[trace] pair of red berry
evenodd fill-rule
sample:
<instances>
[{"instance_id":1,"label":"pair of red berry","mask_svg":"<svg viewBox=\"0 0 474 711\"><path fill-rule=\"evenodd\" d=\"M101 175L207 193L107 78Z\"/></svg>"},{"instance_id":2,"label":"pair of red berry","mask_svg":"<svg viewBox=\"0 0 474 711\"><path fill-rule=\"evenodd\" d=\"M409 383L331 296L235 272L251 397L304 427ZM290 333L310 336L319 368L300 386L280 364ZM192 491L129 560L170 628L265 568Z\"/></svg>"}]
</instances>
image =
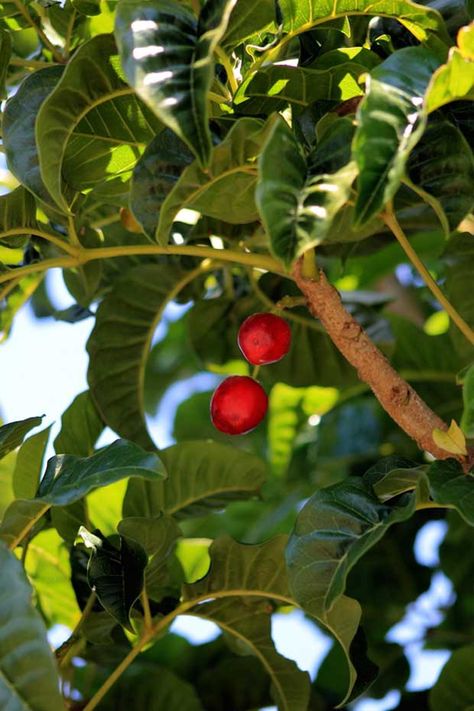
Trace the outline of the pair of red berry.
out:
<instances>
[{"instance_id":1,"label":"pair of red berry","mask_svg":"<svg viewBox=\"0 0 474 711\"><path fill-rule=\"evenodd\" d=\"M215 427L224 433L234 435L247 433L256 427L265 416L268 406L268 398L263 388L254 378L247 376L230 376L223 381L214 392L211 402L211 420ZM240 327L238 335L238 346L249 363L258 366L277 362L288 353L291 342L291 331L286 321L280 317L270 313L257 313L247 318Z\"/></svg>"}]
</instances>

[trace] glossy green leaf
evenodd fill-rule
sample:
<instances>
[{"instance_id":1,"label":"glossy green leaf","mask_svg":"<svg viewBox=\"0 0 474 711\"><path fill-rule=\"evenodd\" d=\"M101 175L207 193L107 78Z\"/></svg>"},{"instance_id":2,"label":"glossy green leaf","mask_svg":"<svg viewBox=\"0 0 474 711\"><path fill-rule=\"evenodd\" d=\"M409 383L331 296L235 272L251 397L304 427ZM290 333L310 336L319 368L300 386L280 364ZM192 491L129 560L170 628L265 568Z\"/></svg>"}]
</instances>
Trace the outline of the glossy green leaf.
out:
<instances>
[{"instance_id":1,"label":"glossy green leaf","mask_svg":"<svg viewBox=\"0 0 474 711\"><path fill-rule=\"evenodd\" d=\"M264 124L259 119L243 118L236 122L223 141L211 150L208 168L204 170L195 162L183 170L177 183L162 204L156 237L160 243L167 245L172 224L179 210L186 208L194 209L206 215L234 224L238 224L255 221L258 215L253 196L257 178L257 169L256 160L273 124L271 119Z\"/></svg>"},{"instance_id":2,"label":"glossy green leaf","mask_svg":"<svg viewBox=\"0 0 474 711\"><path fill-rule=\"evenodd\" d=\"M355 210L356 225L362 225L375 216L394 195L400 185L410 153L424 132L427 114L424 99L431 76L439 65L438 59L423 47L407 47L396 52L372 72L367 93L358 110L357 116L358 124L353 143L353 156L359 168L358 195Z\"/></svg>"},{"instance_id":3,"label":"glossy green leaf","mask_svg":"<svg viewBox=\"0 0 474 711\"><path fill-rule=\"evenodd\" d=\"M467 437L474 438L474 366L471 366L466 375L463 382L463 396L464 408L461 420L461 427Z\"/></svg>"},{"instance_id":4,"label":"glossy green leaf","mask_svg":"<svg viewBox=\"0 0 474 711\"><path fill-rule=\"evenodd\" d=\"M32 603L32 589L26 578L20 562L0 542L1 586L0 625L2 629L2 643L0 653L0 707L14 711L63 711L63 702L59 690L59 681L54 660L48 644L44 623Z\"/></svg>"},{"instance_id":5,"label":"glossy green leaf","mask_svg":"<svg viewBox=\"0 0 474 711\"><path fill-rule=\"evenodd\" d=\"M270 135L260 159L260 177L256 192L256 200L266 230L270 237L273 253L284 261L289 264L306 250L322 242L330 228L333 218L348 200L357 171L354 164L350 163L331 175L319 175L309 178L306 160L302 155L296 138L284 121L279 121Z\"/></svg>"},{"instance_id":6,"label":"glossy green leaf","mask_svg":"<svg viewBox=\"0 0 474 711\"><path fill-rule=\"evenodd\" d=\"M343 15L359 15L364 14L395 18L402 24L420 41L426 40L430 32L445 32L441 16L437 11L422 5L405 0L396 0L392 2L380 0L375 4L366 0L338 0L334 2L330 0L280 0L280 5L284 20L284 30L294 32L307 30L316 25Z\"/></svg>"},{"instance_id":7,"label":"glossy green leaf","mask_svg":"<svg viewBox=\"0 0 474 711\"><path fill-rule=\"evenodd\" d=\"M25 436L30 430L40 425L43 417L31 417L24 420L13 422L0 427L0 458L2 458L15 449L22 443Z\"/></svg>"},{"instance_id":8,"label":"glossy green leaf","mask_svg":"<svg viewBox=\"0 0 474 711\"><path fill-rule=\"evenodd\" d=\"M140 544L151 557L145 570L145 585L148 596L153 600L160 601L164 596L173 592L173 563L171 556L177 541L183 534L172 516L161 514L153 518L149 517L131 517L123 519L117 528L120 534ZM179 594L179 586L175 594Z\"/></svg>"},{"instance_id":9,"label":"glossy green leaf","mask_svg":"<svg viewBox=\"0 0 474 711\"><path fill-rule=\"evenodd\" d=\"M38 150L35 133L35 124L39 109L44 102L55 88L64 71L64 67L57 65L44 68L26 77L13 97L9 99L6 105L3 117L3 139L8 165L11 171L23 185L44 202L54 204L45 186L40 173ZM23 146L21 151L17 150L18 145Z\"/></svg>"},{"instance_id":10,"label":"glossy green leaf","mask_svg":"<svg viewBox=\"0 0 474 711\"><path fill-rule=\"evenodd\" d=\"M151 112L144 108L131 89L123 80L113 36L101 34L80 47L69 62L59 83L42 105L36 121L36 139L38 144L41 173L44 184L57 205L68 212L68 201L63 193L63 182L76 190L100 186L111 178L122 184L128 180L135 164L146 145L161 127Z\"/></svg>"},{"instance_id":11,"label":"glossy green leaf","mask_svg":"<svg viewBox=\"0 0 474 711\"><path fill-rule=\"evenodd\" d=\"M434 502L442 506L446 506L450 508L455 508L467 523L474 527L474 474L465 474L457 461L452 460L438 461L433 463L427 472L431 497Z\"/></svg>"},{"instance_id":12,"label":"glossy green leaf","mask_svg":"<svg viewBox=\"0 0 474 711\"><path fill-rule=\"evenodd\" d=\"M178 180L182 172L193 160L193 156L185 144L171 130L167 129L155 138L149 145L135 167L131 184L130 201L131 210L147 235L154 240L160 213L161 205Z\"/></svg>"},{"instance_id":13,"label":"glossy green leaf","mask_svg":"<svg viewBox=\"0 0 474 711\"><path fill-rule=\"evenodd\" d=\"M207 514L211 509L223 509L229 502L258 495L265 480L266 469L262 460L252 455L230 446L208 441L191 441L180 443L161 451L160 457L168 474L167 482L130 482L124 502L124 516L156 516L162 511L179 519Z\"/></svg>"},{"instance_id":14,"label":"glossy green leaf","mask_svg":"<svg viewBox=\"0 0 474 711\"><path fill-rule=\"evenodd\" d=\"M165 307L197 273L186 272L170 265L147 265L135 267L117 280L112 291L103 300L97 312L95 326L88 341L87 348L90 358L88 374L89 387L97 408L105 423L118 433L146 447L154 447L147 430L144 416L143 385L145 366L153 334Z\"/></svg>"},{"instance_id":15,"label":"glossy green leaf","mask_svg":"<svg viewBox=\"0 0 474 711\"><path fill-rule=\"evenodd\" d=\"M327 70L320 70L280 65L273 65L263 68L243 81L234 97L234 103L238 111L248 114L263 114L284 109L288 104L298 107L306 107L317 101L323 100L344 101L356 96L362 95L363 91L357 80L360 75L367 71L363 66L348 62L347 64L337 65Z\"/></svg>"},{"instance_id":16,"label":"glossy green leaf","mask_svg":"<svg viewBox=\"0 0 474 711\"><path fill-rule=\"evenodd\" d=\"M474 69L472 53L470 55L467 48L474 35L474 28L472 24L461 29L458 36L459 47L452 47L449 52L448 61L435 72L428 88L426 105L429 112L436 110L448 103L463 99L474 100Z\"/></svg>"},{"instance_id":17,"label":"glossy green leaf","mask_svg":"<svg viewBox=\"0 0 474 711\"><path fill-rule=\"evenodd\" d=\"M155 454L143 451L139 446L124 440L118 440L89 457L83 458L72 455L57 455L49 460L38 491L37 499L52 505L67 505L86 495L93 489L104 486L128 477L144 477L151 480L164 478L165 474L161 461Z\"/></svg>"},{"instance_id":18,"label":"glossy green leaf","mask_svg":"<svg viewBox=\"0 0 474 711\"><path fill-rule=\"evenodd\" d=\"M471 211L474 205L474 160L471 148L460 131L448 121L437 121L429 124L423 136L410 155L407 167L408 175L413 182L437 201L446 217L447 237Z\"/></svg>"},{"instance_id":19,"label":"glossy green leaf","mask_svg":"<svg viewBox=\"0 0 474 711\"><path fill-rule=\"evenodd\" d=\"M181 4L172 0L160 0L146 6L139 0L121 0L117 8L116 25L116 35L124 71L130 84L164 124L174 131L191 149L202 165L207 165L210 156L211 144L208 120L207 95L214 75L213 52L225 32L231 11L237 0L206 0L197 23L192 12Z\"/></svg>"},{"instance_id":20,"label":"glossy green leaf","mask_svg":"<svg viewBox=\"0 0 474 711\"><path fill-rule=\"evenodd\" d=\"M13 486L13 478L16 460L16 452L12 451L0 460L0 517L3 517L6 510L15 497Z\"/></svg>"},{"instance_id":21,"label":"glossy green leaf","mask_svg":"<svg viewBox=\"0 0 474 711\"><path fill-rule=\"evenodd\" d=\"M454 711L471 711L474 707L474 678L472 674L472 663L474 652L474 645L467 645L456 650L452 655L442 670L440 675L429 696L429 706L431 711L444 711L447 706Z\"/></svg>"},{"instance_id":22,"label":"glossy green leaf","mask_svg":"<svg viewBox=\"0 0 474 711\"><path fill-rule=\"evenodd\" d=\"M51 426L33 435L25 440L18 451L13 476L13 489L16 497L26 499L34 497L38 489L44 456L49 437Z\"/></svg>"},{"instance_id":23,"label":"glossy green leaf","mask_svg":"<svg viewBox=\"0 0 474 711\"><path fill-rule=\"evenodd\" d=\"M92 400L89 391L84 391L78 395L64 412L61 419L61 429L54 441L54 447L57 454L70 454L85 457L92 455L94 450L94 446L104 427L103 423Z\"/></svg>"},{"instance_id":24,"label":"glossy green leaf","mask_svg":"<svg viewBox=\"0 0 474 711\"><path fill-rule=\"evenodd\" d=\"M12 46L11 35L3 29L0 32L0 98L4 100L7 96L7 93L5 85Z\"/></svg>"},{"instance_id":25,"label":"glossy green leaf","mask_svg":"<svg viewBox=\"0 0 474 711\"><path fill-rule=\"evenodd\" d=\"M120 625L133 632L133 628L130 623L130 611L143 589L145 567L147 562L147 556L141 545L122 536L112 543L107 539L81 528L79 534L87 547L92 551L88 566L88 581L91 589L95 590L98 599L107 612L115 618Z\"/></svg>"}]
</instances>

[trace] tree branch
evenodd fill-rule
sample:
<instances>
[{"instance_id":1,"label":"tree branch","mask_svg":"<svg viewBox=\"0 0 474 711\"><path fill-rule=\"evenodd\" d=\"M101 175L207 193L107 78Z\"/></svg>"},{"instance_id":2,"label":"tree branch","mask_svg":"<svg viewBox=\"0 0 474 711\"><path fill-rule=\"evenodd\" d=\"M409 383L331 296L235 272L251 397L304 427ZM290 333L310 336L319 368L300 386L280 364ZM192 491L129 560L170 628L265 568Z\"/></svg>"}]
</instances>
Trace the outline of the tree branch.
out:
<instances>
[{"instance_id":1,"label":"tree branch","mask_svg":"<svg viewBox=\"0 0 474 711\"><path fill-rule=\"evenodd\" d=\"M324 273L320 271L318 280L307 279L302 274L303 262L300 258L294 267L293 275L298 286L307 300L308 309L321 323L337 348L356 369L360 379L369 385L382 406L392 418L420 447L439 459L453 458L452 454L440 448L433 440L432 433L435 428L447 430L447 426L428 406L415 391L394 369L358 323L344 308L339 293L328 281ZM465 457L457 457L462 464L466 464Z\"/></svg>"}]
</instances>

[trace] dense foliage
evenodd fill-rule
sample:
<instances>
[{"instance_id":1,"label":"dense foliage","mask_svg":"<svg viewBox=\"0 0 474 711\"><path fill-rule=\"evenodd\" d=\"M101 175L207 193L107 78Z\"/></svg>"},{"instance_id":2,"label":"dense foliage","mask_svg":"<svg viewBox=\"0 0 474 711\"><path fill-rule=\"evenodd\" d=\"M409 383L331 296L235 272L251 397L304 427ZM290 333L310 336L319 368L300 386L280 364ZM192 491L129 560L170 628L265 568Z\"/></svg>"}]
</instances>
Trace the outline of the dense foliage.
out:
<instances>
[{"instance_id":1,"label":"dense foliage","mask_svg":"<svg viewBox=\"0 0 474 711\"><path fill-rule=\"evenodd\" d=\"M249 711L275 704L280 711L322 711L349 704L362 693L378 699L393 688L401 691L400 709L463 710L474 706L473 554L474 478L469 472L474 434L473 330L474 206L474 45L473 4L455 0L421 5L405 0L6 0L0 3L0 88L2 95L2 144L10 173L8 189L0 199L0 293L2 334L7 337L17 310L29 299L38 318L95 321L87 345L89 391L78 394L65 413L49 461L49 431L36 416L0 427L0 708L11 711L122 709L142 711ZM158 452L147 425L170 386L204 370L220 375L253 375L237 346L237 330L246 317L262 310L281 314L292 327L292 345L288 355L256 375L270 398L267 418L251 433L234 438L214 430L209 417L210 392L190 394L173 414L173 446ZM333 343L338 339L309 312L294 279L294 264L302 254L305 278L318 281L315 260L342 295L343 304L421 397L451 428L436 428L432 439L448 459L430 457L395 423ZM407 692L408 662L402 648L386 635L430 584L431 571L416 560L412 545L427 521L447 521L438 567L451 581L456 595L437 626L422 630L426 647L454 652L432 691ZM272 613L298 607L334 641L314 680L277 652L271 637ZM183 613L215 622L223 633L212 643L194 646L168 629ZM59 266L75 305L59 312L48 295L46 274ZM52 655L45 633L59 623L70 627L71 637ZM188 306L174 322L165 317L170 302ZM106 427L119 438L107 447L95 446ZM161 321L163 337L153 338Z\"/></svg>"}]
</instances>

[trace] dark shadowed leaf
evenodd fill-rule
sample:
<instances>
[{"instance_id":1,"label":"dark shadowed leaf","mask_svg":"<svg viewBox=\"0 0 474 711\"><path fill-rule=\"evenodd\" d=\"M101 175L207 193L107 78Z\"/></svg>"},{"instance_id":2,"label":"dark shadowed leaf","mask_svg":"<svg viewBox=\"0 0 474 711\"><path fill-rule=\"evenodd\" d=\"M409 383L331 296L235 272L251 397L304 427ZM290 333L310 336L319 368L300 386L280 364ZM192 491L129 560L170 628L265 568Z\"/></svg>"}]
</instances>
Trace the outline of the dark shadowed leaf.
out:
<instances>
[{"instance_id":1,"label":"dark shadowed leaf","mask_svg":"<svg viewBox=\"0 0 474 711\"><path fill-rule=\"evenodd\" d=\"M0 586L1 591L0 624L2 631L2 643L0 651L0 706L4 709L31 711L62 711L64 707L59 690L59 681L54 660L48 644L44 623L32 603L32 590L19 561L0 543L0 565L2 572Z\"/></svg>"},{"instance_id":2,"label":"dark shadowed leaf","mask_svg":"<svg viewBox=\"0 0 474 711\"><path fill-rule=\"evenodd\" d=\"M123 675L101 704L102 711L129 711L134 707L149 711L198 711L203 711L203 706L193 686L173 673L169 669L152 664L141 663L134 666Z\"/></svg>"},{"instance_id":3,"label":"dark shadowed leaf","mask_svg":"<svg viewBox=\"0 0 474 711\"><path fill-rule=\"evenodd\" d=\"M458 226L462 219L471 212L474 205L474 158L470 147L460 130L447 121L436 121L429 124L419 143L415 147L410 156L407 167L408 174L411 180L435 199L439 204L446 217L447 223L445 227L447 235Z\"/></svg>"},{"instance_id":4,"label":"dark shadowed leaf","mask_svg":"<svg viewBox=\"0 0 474 711\"><path fill-rule=\"evenodd\" d=\"M152 337L167 303L175 297L185 285L197 275L197 271L187 272L168 264L139 266L127 272L122 278L117 280L113 289L102 302L97 312L95 325L86 347L90 357L88 375L89 387L99 412L106 424L119 434L150 448L154 446L145 425L143 394L143 382L146 362Z\"/></svg>"},{"instance_id":5,"label":"dark shadowed leaf","mask_svg":"<svg viewBox=\"0 0 474 711\"><path fill-rule=\"evenodd\" d=\"M40 70L25 78L15 95L7 102L3 118L3 139L8 165L11 171L23 185L45 202L55 204L51 198L41 178L35 132L35 124L39 109L45 100L56 86L63 72L64 67L57 65ZM23 146L21 151L17 150L18 145Z\"/></svg>"},{"instance_id":6,"label":"dark shadowed leaf","mask_svg":"<svg viewBox=\"0 0 474 711\"><path fill-rule=\"evenodd\" d=\"M134 169L131 186L130 203L133 214L149 237L154 240L160 213L161 205L178 180L184 168L193 161L193 156L183 141L174 134L170 129L166 129L155 138L148 146Z\"/></svg>"},{"instance_id":7,"label":"dark shadowed leaf","mask_svg":"<svg viewBox=\"0 0 474 711\"><path fill-rule=\"evenodd\" d=\"M450 658L442 670L438 680L431 691L429 699L429 706L432 711L444 711L448 707L454 711L471 711L474 707L474 677L472 673L472 664L474 656L474 645L469 645L456 650Z\"/></svg>"},{"instance_id":8,"label":"dark shadowed leaf","mask_svg":"<svg viewBox=\"0 0 474 711\"><path fill-rule=\"evenodd\" d=\"M147 561L147 556L141 545L122 536L115 537L114 544L101 536L81 528L79 534L86 546L92 550L88 566L88 581L91 588L95 590L98 599L107 612L128 630L133 631L130 621L130 611L143 589L144 572Z\"/></svg>"},{"instance_id":9,"label":"dark shadowed leaf","mask_svg":"<svg viewBox=\"0 0 474 711\"><path fill-rule=\"evenodd\" d=\"M466 375L463 382L463 393L464 409L461 421L461 426L466 436L469 437L474 438L474 366L471 366Z\"/></svg>"}]
</instances>

